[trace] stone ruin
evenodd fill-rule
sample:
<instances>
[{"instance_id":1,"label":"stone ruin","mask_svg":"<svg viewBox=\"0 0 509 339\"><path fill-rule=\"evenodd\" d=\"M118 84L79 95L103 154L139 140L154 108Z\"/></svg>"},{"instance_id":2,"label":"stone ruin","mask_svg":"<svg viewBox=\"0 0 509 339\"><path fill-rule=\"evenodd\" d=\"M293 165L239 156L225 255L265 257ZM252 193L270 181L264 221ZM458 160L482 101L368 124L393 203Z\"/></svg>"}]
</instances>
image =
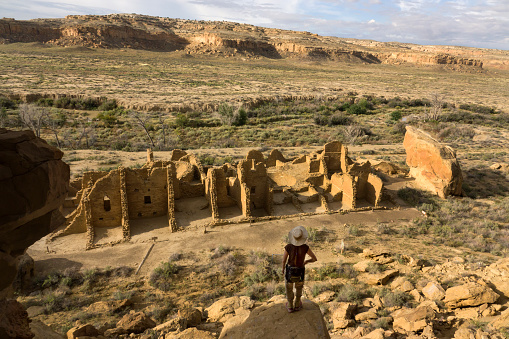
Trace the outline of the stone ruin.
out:
<instances>
[{"instance_id":1,"label":"stone ruin","mask_svg":"<svg viewBox=\"0 0 509 339\"><path fill-rule=\"evenodd\" d=\"M180 224L179 215L192 206L193 210L187 213L203 219L203 226L213 226L222 224L276 219L300 215L341 212L352 210L380 208L383 186L382 180L372 172L369 161L362 164L356 163L349 158L347 147L336 140L325 145L323 149L288 161L281 152L274 148L266 159L260 151L250 150L246 157L235 165L228 163L221 166L205 168L196 156L181 150L173 150L170 159L154 161L153 153L148 149L147 163L139 169L120 168L107 172L86 172L82 178L71 183L76 195L67 199L66 206L76 208L67 218L66 228L54 234L51 238L78 233L87 233L87 249L99 246L94 243L95 227L122 227L123 235L122 241L128 241L131 236L131 221L142 218L166 217L170 231L174 232L185 225Z\"/></svg>"}]
</instances>

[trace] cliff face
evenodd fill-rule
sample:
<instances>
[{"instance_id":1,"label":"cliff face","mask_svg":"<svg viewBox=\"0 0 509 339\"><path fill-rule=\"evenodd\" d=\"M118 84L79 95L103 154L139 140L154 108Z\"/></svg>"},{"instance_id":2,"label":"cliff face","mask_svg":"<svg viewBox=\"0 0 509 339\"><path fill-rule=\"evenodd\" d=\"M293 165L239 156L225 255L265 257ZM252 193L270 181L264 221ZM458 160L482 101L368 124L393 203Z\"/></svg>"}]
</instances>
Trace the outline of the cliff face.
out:
<instances>
[{"instance_id":1,"label":"cliff face","mask_svg":"<svg viewBox=\"0 0 509 339\"><path fill-rule=\"evenodd\" d=\"M483 68L483 61L451 54L446 52L435 50L433 45L428 48L417 48L413 45L390 43L383 43L361 40L344 39L332 37L323 37L307 32L288 31L227 22L210 22L164 18L130 14L115 14L103 16L68 16L64 19L39 19L27 21L20 21L9 19L0 19L0 43L29 42L37 42L62 46L83 46L95 48L129 48L159 51L184 51L189 54L206 54L229 57L237 56L258 58L263 57L276 59L283 58L297 58L351 62L430 65L451 65L464 67Z\"/></svg>"}]
</instances>

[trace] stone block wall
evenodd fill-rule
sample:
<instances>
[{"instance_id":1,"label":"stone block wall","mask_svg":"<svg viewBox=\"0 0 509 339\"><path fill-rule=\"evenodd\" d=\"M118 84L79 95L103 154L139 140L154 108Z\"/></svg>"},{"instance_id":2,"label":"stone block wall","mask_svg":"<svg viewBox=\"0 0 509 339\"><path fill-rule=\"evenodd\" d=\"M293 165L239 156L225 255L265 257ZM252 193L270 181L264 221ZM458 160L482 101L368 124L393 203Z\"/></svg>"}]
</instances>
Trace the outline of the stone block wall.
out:
<instances>
[{"instance_id":1,"label":"stone block wall","mask_svg":"<svg viewBox=\"0 0 509 339\"><path fill-rule=\"evenodd\" d=\"M366 186L366 190L365 199L369 202L376 207L378 207L382 197L383 185L383 183L381 179L377 176L373 174L369 174Z\"/></svg>"},{"instance_id":2,"label":"stone block wall","mask_svg":"<svg viewBox=\"0 0 509 339\"><path fill-rule=\"evenodd\" d=\"M119 170L114 170L97 180L91 189L87 199L90 201L91 214L90 216L92 224L96 227L121 226L122 219L122 210L120 190L120 183Z\"/></svg>"},{"instance_id":3,"label":"stone block wall","mask_svg":"<svg viewBox=\"0 0 509 339\"><path fill-rule=\"evenodd\" d=\"M129 205L129 219L135 219L145 217L163 216L167 214L167 204L166 169L162 168L154 168L150 169L126 170L126 183L127 197Z\"/></svg>"},{"instance_id":4,"label":"stone block wall","mask_svg":"<svg viewBox=\"0 0 509 339\"><path fill-rule=\"evenodd\" d=\"M357 184L355 179L352 175L348 174L343 174L342 189L342 203L343 209L352 209L356 208L356 200L357 194L356 190Z\"/></svg>"}]
</instances>

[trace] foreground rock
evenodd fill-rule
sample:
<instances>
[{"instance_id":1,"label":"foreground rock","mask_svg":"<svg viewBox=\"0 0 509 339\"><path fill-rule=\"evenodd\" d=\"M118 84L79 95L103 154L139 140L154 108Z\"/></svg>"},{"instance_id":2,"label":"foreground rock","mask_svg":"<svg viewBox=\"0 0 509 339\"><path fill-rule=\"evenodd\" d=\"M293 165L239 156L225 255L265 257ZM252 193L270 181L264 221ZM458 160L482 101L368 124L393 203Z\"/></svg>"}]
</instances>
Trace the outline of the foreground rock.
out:
<instances>
[{"instance_id":1,"label":"foreground rock","mask_svg":"<svg viewBox=\"0 0 509 339\"><path fill-rule=\"evenodd\" d=\"M318 305L308 300L303 300L303 309L297 312L292 313L288 313L285 306L285 302L282 298L274 302L267 303L255 308L251 312L245 310L234 317L225 322L223 330L219 338L240 338L247 339L270 338L330 338L326 325Z\"/></svg>"},{"instance_id":2,"label":"foreground rock","mask_svg":"<svg viewBox=\"0 0 509 339\"><path fill-rule=\"evenodd\" d=\"M478 282L471 282L458 286L452 287L446 290L445 298L443 300L447 307L454 308L472 306L478 306L484 304L495 303L500 296L484 283L480 281Z\"/></svg>"},{"instance_id":3,"label":"foreground rock","mask_svg":"<svg viewBox=\"0 0 509 339\"><path fill-rule=\"evenodd\" d=\"M452 195L461 195L463 178L459 162L457 161L455 152L451 147L442 145L428 134L411 126L407 126L403 144L407 155L406 161L410 169L410 175L416 179L416 183L420 188L431 192L443 198Z\"/></svg>"},{"instance_id":4,"label":"foreground rock","mask_svg":"<svg viewBox=\"0 0 509 339\"><path fill-rule=\"evenodd\" d=\"M60 150L48 145L44 140L37 138L31 131L9 131L5 129L0 129L0 287L0 308L2 308L0 324L0 337L6 337L29 338L33 337L28 325L27 313L17 302L4 300L14 294L12 285L15 281L16 288L23 288L25 279L30 278L33 271L33 261L29 258L21 258L27 248L35 242L58 227L64 220L59 210L66 197L70 174L68 165L61 161L63 154Z\"/></svg>"}]
</instances>

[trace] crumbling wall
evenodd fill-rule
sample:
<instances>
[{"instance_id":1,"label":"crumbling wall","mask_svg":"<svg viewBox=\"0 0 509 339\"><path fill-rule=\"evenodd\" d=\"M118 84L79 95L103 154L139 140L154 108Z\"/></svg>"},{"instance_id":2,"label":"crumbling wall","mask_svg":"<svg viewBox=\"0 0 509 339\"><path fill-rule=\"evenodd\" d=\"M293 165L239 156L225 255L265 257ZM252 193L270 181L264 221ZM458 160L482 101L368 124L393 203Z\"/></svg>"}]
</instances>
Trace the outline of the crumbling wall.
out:
<instances>
[{"instance_id":1,"label":"crumbling wall","mask_svg":"<svg viewBox=\"0 0 509 339\"><path fill-rule=\"evenodd\" d=\"M132 170L130 169L126 170L126 185L129 208L129 218L133 219L145 217L163 216L167 214L167 181L165 168L143 168L141 169Z\"/></svg>"},{"instance_id":2,"label":"crumbling wall","mask_svg":"<svg viewBox=\"0 0 509 339\"><path fill-rule=\"evenodd\" d=\"M350 167L353 163L353 162L348 156L348 149L345 145L341 145L341 157L340 161L341 165L341 171L344 173L348 173Z\"/></svg>"},{"instance_id":3,"label":"crumbling wall","mask_svg":"<svg viewBox=\"0 0 509 339\"><path fill-rule=\"evenodd\" d=\"M265 166L265 159L263 155L260 151L256 150L250 150L247 155L246 158L246 160L254 160L254 163L263 163Z\"/></svg>"},{"instance_id":4,"label":"crumbling wall","mask_svg":"<svg viewBox=\"0 0 509 339\"><path fill-rule=\"evenodd\" d=\"M126 182L125 173L126 173L125 168L119 166L119 191L120 195L121 213L121 221L123 236L123 240L127 240L131 238L131 233L129 217L129 212L127 194Z\"/></svg>"},{"instance_id":5,"label":"crumbling wall","mask_svg":"<svg viewBox=\"0 0 509 339\"><path fill-rule=\"evenodd\" d=\"M90 202L91 216L90 216L92 225L96 227L105 227L120 226L122 223L122 211L120 187L119 169L110 172L105 176L97 180L88 194L88 198Z\"/></svg>"},{"instance_id":6,"label":"crumbling wall","mask_svg":"<svg viewBox=\"0 0 509 339\"><path fill-rule=\"evenodd\" d=\"M213 175L215 178L215 183L217 204L219 208L224 207L229 207L235 205L235 200L229 196L228 191L228 181L225 173L223 169L219 167L209 169L208 174L208 178Z\"/></svg>"},{"instance_id":7,"label":"crumbling wall","mask_svg":"<svg viewBox=\"0 0 509 339\"><path fill-rule=\"evenodd\" d=\"M86 172L83 174L82 183L82 189L84 189L88 188L91 184L93 185L96 181L105 176L110 172L102 171L89 171L91 172Z\"/></svg>"},{"instance_id":8,"label":"crumbling wall","mask_svg":"<svg viewBox=\"0 0 509 339\"><path fill-rule=\"evenodd\" d=\"M273 215L274 213L274 190L268 178L267 179L267 187L268 187L266 196L264 208L268 216L269 215Z\"/></svg>"},{"instance_id":9,"label":"crumbling wall","mask_svg":"<svg viewBox=\"0 0 509 339\"><path fill-rule=\"evenodd\" d=\"M348 173L356 178L357 184L357 199L364 199L366 196L366 186L368 179L368 177L371 172L371 165L369 161L368 161L363 164L359 164L355 163L350 166L349 167Z\"/></svg>"},{"instance_id":10,"label":"crumbling wall","mask_svg":"<svg viewBox=\"0 0 509 339\"><path fill-rule=\"evenodd\" d=\"M331 176L330 182L331 186L330 193L333 199L333 201L337 201L342 200L343 188L343 175L339 173L336 173Z\"/></svg>"},{"instance_id":11,"label":"crumbling wall","mask_svg":"<svg viewBox=\"0 0 509 339\"><path fill-rule=\"evenodd\" d=\"M279 166L287 161L279 150L275 149L273 149L270 153L265 162L267 168L268 167L272 167Z\"/></svg>"},{"instance_id":12,"label":"crumbling wall","mask_svg":"<svg viewBox=\"0 0 509 339\"><path fill-rule=\"evenodd\" d=\"M352 175L348 174L343 174L342 187L342 209L352 209L356 208L356 200L357 194L356 190L357 184L355 179Z\"/></svg>"},{"instance_id":13,"label":"crumbling wall","mask_svg":"<svg viewBox=\"0 0 509 339\"><path fill-rule=\"evenodd\" d=\"M174 178L176 170L174 164L170 163L166 168L167 192L167 200L168 206L167 210L168 216L168 223L170 231L173 232L177 231L178 227L176 220L175 211L175 203L174 182Z\"/></svg>"},{"instance_id":14,"label":"crumbling wall","mask_svg":"<svg viewBox=\"0 0 509 339\"><path fill-rule=\"evenodd\" d=\"M342 170L341 164L342 162L342 157L341 157L343 146L340 141L335 141L324 144L322 156L326 164L329 171L338 171Z\"/></svg>"},{"instance_id":15,"label":"crumbling wall","mask_svg":"<svg viewBox=\"0 0 509 339\"><path fill-rule=\"evenodd\" d=\"M383 188L383 183L381 179L377 176L373 174L369 174L366 186L366 190L365 199L369 202L376 207L378 207L381 200Z\"/></svg>"},{"instance_id":16,"label":"crumbling wall","mask_svg":"<svg viewBox=\"0 0 509 339\"><path fill-rule=\"evenodd\" d=\"M209 205L210 207L213 220L220 220L219 211L217 193L216 175L216 171L212 170L210 170L207 174L206 184L208 193L207 196L209 200Z\"/></svg>"}]
</instances>

